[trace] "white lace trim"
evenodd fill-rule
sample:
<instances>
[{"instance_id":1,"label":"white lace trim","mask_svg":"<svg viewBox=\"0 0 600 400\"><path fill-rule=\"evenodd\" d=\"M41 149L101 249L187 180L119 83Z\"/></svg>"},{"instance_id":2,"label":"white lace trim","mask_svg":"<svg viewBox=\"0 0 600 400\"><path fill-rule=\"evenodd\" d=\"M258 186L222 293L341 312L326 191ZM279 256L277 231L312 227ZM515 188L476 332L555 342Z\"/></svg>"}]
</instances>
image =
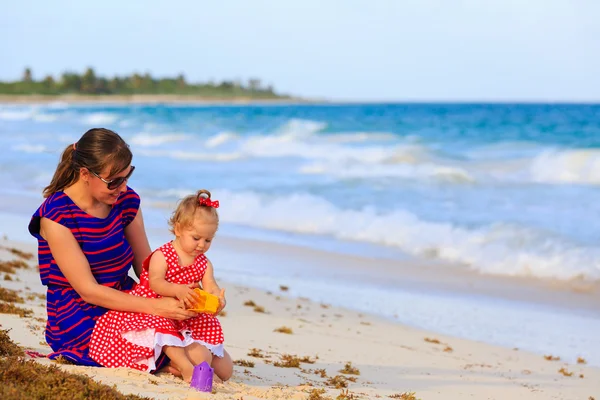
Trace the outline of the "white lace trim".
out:
<instances>
[{"instance_id":1,"label":"white lace trim","mask_svg":"<svg viewBox=\"0 0 600 400\"><path fill-rule=\"evenodd\" d=\"M121 334L127 341L140 346L154 349L154 356L146 359L137 360L137 362L148 365L148 372L152 371L156 369L156 361L161 354L164 346L186 347L194 343L198 343L204 346L214 355L221 358L224 356L224 348L223 344L213 345L200 340L194 340L191 335L191 331L187 330L179 331L185 338L182 340L170 334L156 333L154 328L150 328L145 330L126 332Z\"/></svg>"}]
</instances>

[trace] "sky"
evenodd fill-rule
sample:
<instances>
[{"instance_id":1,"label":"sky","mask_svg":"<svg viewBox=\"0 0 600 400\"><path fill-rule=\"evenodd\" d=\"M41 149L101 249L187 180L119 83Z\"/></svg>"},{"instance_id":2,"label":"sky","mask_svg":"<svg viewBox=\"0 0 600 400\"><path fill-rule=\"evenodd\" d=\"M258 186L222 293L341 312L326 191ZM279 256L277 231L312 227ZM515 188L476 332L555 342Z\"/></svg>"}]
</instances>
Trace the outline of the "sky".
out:
<instances>
[{"instance_id":1,"label":"sky","mask_svg":"<svg viewBox=\"0 0 600 400\"><path fill-rule=\"evenodd\" d=\"M150 0L54 1L0 0L0 80L18 80L25 66L31 67L37 80L49 74L56 76L67 70L83 72L90 65L100 75L109 76L148 72L161 78L182 73L192 82L258 78L273 85L278 92L305 97L362 101L600 101L600 0L228 0L220 1Z\"/></svg>"}]
</instances>

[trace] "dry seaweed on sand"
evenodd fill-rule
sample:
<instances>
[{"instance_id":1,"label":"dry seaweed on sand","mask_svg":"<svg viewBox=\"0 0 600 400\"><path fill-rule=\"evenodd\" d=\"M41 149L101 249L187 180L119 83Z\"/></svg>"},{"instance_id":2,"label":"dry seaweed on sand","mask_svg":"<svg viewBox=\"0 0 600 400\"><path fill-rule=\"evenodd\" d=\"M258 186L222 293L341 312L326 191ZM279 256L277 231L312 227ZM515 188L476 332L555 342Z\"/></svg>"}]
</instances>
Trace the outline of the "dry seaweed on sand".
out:
<instances>
[{"instance_id":1,"label":"dry seaweed on sand","mask_svg":"<svg viewBox=\"0 0 600 400\"><path fill-rule=\"evenodd\" d=\"M12 341L8 333L11 330L0 329L0 357L23 356L25 355L23 349Z\"/></svg>"},{"instance_id":2,"label":"dry seaweed on sand","mask_svg":"<svg viewBox=\"0 0 600 400\"><path fill-rule=\"evenodd\" d=\"M277 367L290 368L300 368L300 363L307 363L312 364L316 361L312 360L307 356L301 358L297 356L288 354L281 354L280 357L280 361L274 362L273 365Z\"/></svg>"},{"instance_id":3,"label":"dry seaweed on sand","mask_svg":"<svg viewBox=\"0 0 600 400\"><path fill-rule=\"evenodd\" d=\"M33 311L30 309L26 309L16 306L12 303L0 302L0 313L5 314L15 314L20 316L21 317L28 317L32 315Z\"/></svg>"},{"instance_id":4,"label":"dry seaweed on sand","mask_svg":"<svg viewBox=\"0 0 600 400\"><path fill-rule=\"evenodd\" d=\"M318 375L322 378L326 378L327 376L326 370L324 369L315 369L313 372L317 375Z\"/></svg>"},{"instance_id":5,"label":"dry seaweed on sand","mask_svg":"<svg viewBox=\"0 0 600 400\"><path fill-rule=\"evenodd\" d=\"M549 361L559 361L560 359L560 357L551 355L544 355L544 358Z\"/></svg>"},{"instance_id":6,"label":"dry seaweed on sand","mask_svg":"<svg viewBox=\"0 0 600 400\"><path fill-rule=\"evenodd\" d=\"M344 376L342 375L337 375L333 377L331 377L325 381L325 385L333 387L339 389L346 388L348 385L347 381L349 380Z\"/></svg>"},{"instance_id":7,"label":"dry seaweed on sand","mask_svg":"<svg viewBox=\"0 0 600 400\"><path fill-rule=\"evenodd\" d=\"M355 394L348 391L350 390L346 389L342 389L340 394L336 397L336 400L353 400L358 399L358 396Z\"/></svg>"},{"instance_id":8,"label":"dry seaweed on sand","mask_svg":"<svg viewBox=\"0 0 600 400\"><path fill-rule=\"evenodd\" d=\"M573 374L573 372L569 372L566 368L563 367L559 369L558 372L567 377L571 377Z\"/></svg>"},{"instance_id":9,"label":"dry seaweed on sand","mask_svg":"<svg viewBox=\"0 0 600 400\"><path fill-rule=\"evenodd\" d=\"M125 395L106 385L96 382L84 375L71 374L61 370L56 365L44 366L32 360L27 361L13 357L0 359L0 381L4 383L0 387L0 397L4 400L31 399L60 400L66 399L79 400L87 399L110 400L150 400L149 398L135 395Z\"/></svg>"},{"instance_id":10,"label":"dry seaweed on sand","mask_svg":"<svg viewBox=\"0 0 600 400\"><path fill-rule=\"evenodd\" d=\"M277 328L273 331L276 332L287 334L293 334L293 330L290 328L286 326L282 326L282 327Z\"/></svg>"},{"instance_id":11,"label":"dry seaweed on sand","mask_svg":"<svg viewBox=\"0 0 600 400\"><path fill-rule=\"evenodd\" d=\"M24 299L20 296L18 294L15 290L0 287L0 300L3 301L10 303L16 302L17 303L24 303Z\"/></svg>"},{"instance_id":12,"label":"dry seaweed on sand","mask_svg":"<svg viewBox=\"0 0 600 400\"><path fill-rule=\"evenodd\" d=\"M264 358L265 356L262 352L262 350L257 348L251 348L247 354L249 356L259 358Z\"/></svg>"},{"instance_id":13,"label":"dry seaweed on sand","mask_svg":"<svg viewBox=\"0 0 600 400\"><path fill-rule=\"evenodd\" d=\"M265 308L261 306L257 306L259 305L255 306L253 310L255 311L253 312L262 313L266 313Z\"/></svg>"},{"instance_id":14,"label":"dry seaweed on sand","mask_svg":"<svg viewBox=\"0 0 600 400\"><path fill-rule=\"evenodd\" d=\"M55 400L69 399L76 400L150 400L149 398L135 395L125 395L119 392L112 387L96 382L87 376L74 374L63 371L56 365L45 366L34 361L22 358L25 354L23 349L12 341L8 335L9 331L0 329L0 383L0 400L36 399Z\"/></svg>"},{"instance_id":15,"label":"dry seaweed on sand","mask_svg":"<svg viewBox=\"0 0 600 400\"><path fill-rule=\"evenodd\" d=\"M420 400L415 396L415 392L402 392L404 393L396 394L388 396L390 398L404 400Z\"/></svg>"},{"instance_id":16,"label":"dry seaweed on sand","mask_svg":"<svg viewBox=\"0 0 600 400\"><path fill-rule=\"evenodd\" d=\"M251 361L240 359L242 360L236 360L232 363L235 365L253 368L255 365L255 363Z\"/></svg>"},{"instance_id":17,"label":"dry seaweed on sand","mask_svg":"<svg viewBox=\"0 0 600 400\"><path fill-rule=\"evenodd\" d=\"M24 261L20 260L12 260L10 261L0 261L0 272L1 272L9 274L14 274L16 271L16 269L27 269L28 267L26 263Z\"/></svg>"},{"instance_id":18,"label":"dry seaweed on sand","mask_svg":"<svg viewBox=\"0 0 600 400\"><path fill-rule=\"evenodd\" d=\"M74 363L61 355L60 355L52 360L54 362L58 364L73 365L74 365Z\"/></svg>"},{"instance_id":19,"label":"dry seaweed on sand","mask_svg":"<svg viewBox=\"0 0 600 400\"><path fill-rule=\"evenodd\" d=\"M347 362L342 370L338 371L344 374L359 375L360 375L360 371L355 367L353 367L351 362Z\"/></svg>"},{"instance_id":20,"label":"dry seaweed on sand","mask_svg":"<svg viewBox=\"0 0 600 400\"><path fill-rule=\"evenodd\" d=\"M326 390L324 389L312 389L308 392L309 396L306 400L330 400L333 398L326 396L325 397Z\"/></svg>"},{"instance_id":21,"label":"dry seaweed on sand","mask_svg":"<svg viewBox=\"0 0 600 400\"><path fill-rule=\"evenodd\" d=\"M0 247L0 248L6 250L12 254L16 256L25 260L29 260L33 259L34 255L34 254L29 252L25 252L16 248L12 248L1 246Z\"/></svg>"}]
</instances>

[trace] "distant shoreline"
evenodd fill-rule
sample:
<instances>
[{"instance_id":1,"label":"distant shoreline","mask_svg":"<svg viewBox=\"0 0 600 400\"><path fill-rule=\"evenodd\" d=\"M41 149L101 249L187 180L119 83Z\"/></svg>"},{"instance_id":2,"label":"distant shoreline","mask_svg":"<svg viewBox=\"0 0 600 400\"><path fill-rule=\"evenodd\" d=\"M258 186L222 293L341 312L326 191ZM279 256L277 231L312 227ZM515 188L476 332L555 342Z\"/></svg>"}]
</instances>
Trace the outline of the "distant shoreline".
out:
<instances>
[{"instance_id":1,"label":"distant shoreline","mask_svg":"<svg viewBox=\"0 0 600 400\"><path fill-rule=\"evenodd\" d=\"M182 95L154 94L150 95L146 94L130 95L87 95L71 94L69 95L0 95L0 103L11 104L37 104L60 103L75 104L79 103L100 104L160 104L164 103L173 104L287 104L310 103L325 103L325 100L315 100L296 98L265 98L237 96L227 97L218 97L191 95Z\"/></svg>"},{"instance_id":2,"label":"distant shoreline","mask_svg":"<svg viewBox=\"0 0 600 400\"><path fill-rule=\"evenodd\" d=\"M20 95L0 94L0 104L46 104L53 103L86 104L164 104L235 105L270 104L277 105L311 104L318 105L358 105L381 104L426 105L533 105L600 106L600 101L584 101L520 100L509 101L491 100L449 100L445 99L433 100L393 100L387 99L375 100L341 99L282 97L265 98L241 96L211 96L189 95L152 94L123 95L119 94L99 95L68 94L60 95Z\"/></svg>"}]
</instances>

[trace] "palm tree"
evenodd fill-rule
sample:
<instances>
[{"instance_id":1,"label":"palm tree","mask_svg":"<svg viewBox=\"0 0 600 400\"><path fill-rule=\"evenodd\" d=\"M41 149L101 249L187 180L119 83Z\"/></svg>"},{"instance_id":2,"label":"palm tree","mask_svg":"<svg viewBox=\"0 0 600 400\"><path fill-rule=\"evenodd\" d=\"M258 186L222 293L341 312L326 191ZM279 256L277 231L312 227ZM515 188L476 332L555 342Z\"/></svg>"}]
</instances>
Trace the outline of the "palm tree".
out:
<instances>
[{"instance_id":1,"label":"palm tree","mask_svg":"<svg viewBox=\"0 0 600 400\"><path fill-rule=\"evenodd\" d=\"M24 70L22 81L25 82L29 83L32 82L32 73L31 68L27 67Z\"/></svg>"},{"instance_id":2,"label":"palm tree","mask_svg":"<svg viewBox=\"0 0 600 400\"><path fill-rule=\"evenodd\" d=\"M86 93L95 93L96 91L96 80L97 80L94 69L90 67L88 67L85 72L81 80L81 90Z\"/></svg>"}]
</instances>

